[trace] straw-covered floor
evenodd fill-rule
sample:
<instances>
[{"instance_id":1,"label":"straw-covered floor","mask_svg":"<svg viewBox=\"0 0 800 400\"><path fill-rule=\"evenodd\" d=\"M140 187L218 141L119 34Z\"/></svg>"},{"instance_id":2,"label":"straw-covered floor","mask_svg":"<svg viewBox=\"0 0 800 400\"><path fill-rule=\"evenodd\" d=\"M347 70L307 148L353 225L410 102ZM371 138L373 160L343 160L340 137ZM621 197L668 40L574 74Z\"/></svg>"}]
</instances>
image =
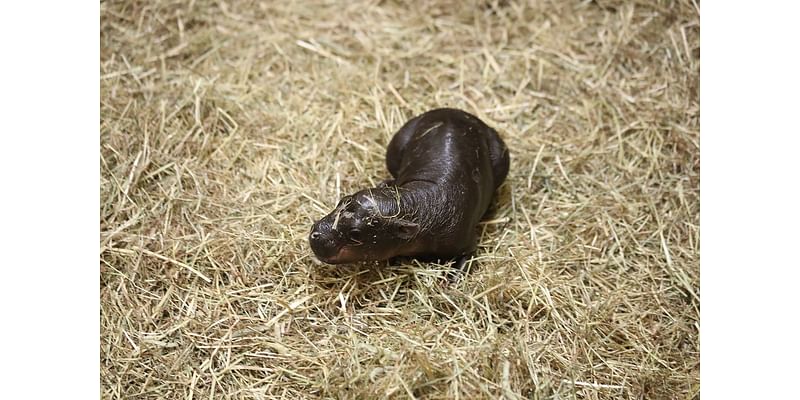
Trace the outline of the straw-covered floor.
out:
<instances>
[{"instance_id":1,"label":"straw-covered floor","mask_svg":"<svg viewBox=\"0 0 800 400\"><path fill-rule=\"evenodd\" d=\"M699 8L693 1L259 1L101 1L101 183L100 235L101 303L101 392L103 398L149 399L260 398L393 398L474 399L478 398L699 399ZM442 105L470 110L499 131L511 150L511 170L481 231L479 251L470 273L456 283L447 282L447 265L422 263L327 266L313 260L307 239L312 222L328 212L342 195L376 184L388 176L384 163L385 146L396 129L411 116Z\"/></svg>"}]
</instances>

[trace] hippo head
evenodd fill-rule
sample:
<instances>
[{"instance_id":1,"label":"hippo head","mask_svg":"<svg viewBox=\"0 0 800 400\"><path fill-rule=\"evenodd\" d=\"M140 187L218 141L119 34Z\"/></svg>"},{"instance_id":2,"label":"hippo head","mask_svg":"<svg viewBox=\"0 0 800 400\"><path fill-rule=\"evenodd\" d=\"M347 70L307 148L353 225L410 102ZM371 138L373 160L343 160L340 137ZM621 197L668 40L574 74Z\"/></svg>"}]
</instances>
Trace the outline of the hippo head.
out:
<instances>
[{"instance_id":1,"label":"hippo head","mask_svg":"<svg viewBox=\"0 0 800 400\"><path fill-rule=\"evenodd\" d=\"M342 198L334 210L313 225L309 238L310 246L319 260L329 264L339 264L363 261L374 261L385 260L398 255L418 233L420 229L419 224L401 217L401 205L399 189L395 187L384 187L363 190Z\"/></svg>"}]
</instances>

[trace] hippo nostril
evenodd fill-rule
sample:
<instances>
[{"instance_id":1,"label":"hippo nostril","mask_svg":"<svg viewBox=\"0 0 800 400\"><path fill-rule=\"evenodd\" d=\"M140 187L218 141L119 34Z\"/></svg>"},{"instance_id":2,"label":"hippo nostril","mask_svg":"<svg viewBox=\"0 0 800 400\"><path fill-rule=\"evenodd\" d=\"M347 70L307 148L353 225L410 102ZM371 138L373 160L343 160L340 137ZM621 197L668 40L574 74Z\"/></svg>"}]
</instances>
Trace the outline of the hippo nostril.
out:
<instances>
[{"instance_id":1,"label":"hippo nostril","mask_svg":"<svg viewBox=\"0 0 800 400\"><path fill-rule=\"evenodd\" d=\"M320 233L315 231L316 232L311 233L310 237L311 239L315 239L319 238L321 234Z\"/></svg>"}]
</instances>

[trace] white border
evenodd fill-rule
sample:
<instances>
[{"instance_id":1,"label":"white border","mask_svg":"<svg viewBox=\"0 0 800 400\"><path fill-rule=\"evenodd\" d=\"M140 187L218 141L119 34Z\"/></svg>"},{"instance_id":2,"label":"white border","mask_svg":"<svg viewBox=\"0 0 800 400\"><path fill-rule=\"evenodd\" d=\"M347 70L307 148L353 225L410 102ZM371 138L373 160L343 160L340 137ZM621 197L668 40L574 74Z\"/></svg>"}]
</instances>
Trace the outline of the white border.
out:
<instances>
[{"instance_id":1,"label":"white border","mask_svg":"<svg viewBox=\"0 0 800 400\"><path fill-rule=\"evenodd\" d=\"M800 66L797 55L799 33L798 6L791 2L724 2L703 2L701 17L701 372L701 390L704 398L715 399L744 398L790 398L797 390L798 331L794 324L798 314L798 292L800 264L795 254L798 247L798 197L796 193L800 173L798 147L800 103L798 99Z\"/></svg>"},{"instance_id":2,"label":"white border","mask_svg":"<svg viewBox=\"0 0 800 400\"><path fill-rule=\"evenodd\" d=\"M99 398L99 55L99 4L95 2L45 2L7 2L0 6L0 103L0 133L0 225L2 234L0 262L3 272L1 340L4 346L3 398Z\"/></svg>"}]
</instances>

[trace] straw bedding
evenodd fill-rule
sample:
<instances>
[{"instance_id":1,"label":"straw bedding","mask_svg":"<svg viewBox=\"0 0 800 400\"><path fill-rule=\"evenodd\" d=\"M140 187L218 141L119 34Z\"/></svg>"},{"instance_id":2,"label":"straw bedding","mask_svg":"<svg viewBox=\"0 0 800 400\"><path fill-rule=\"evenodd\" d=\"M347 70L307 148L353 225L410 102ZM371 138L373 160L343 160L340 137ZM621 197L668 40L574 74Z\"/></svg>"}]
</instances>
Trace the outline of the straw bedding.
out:
<instances>
[{"instance_id":1,"label":"straw bedding","mask_svg":"<svg viewBox=\"0 0 800 400\"><path fill-rule=\"evenodd\" d=\"M388 398L471 399L482 398L679 399L699 397L699 5L690 1L226 1L101 1L101 160L100 259L101 279L101 396L110 399L245 398ZM456 283L447 282L448 265L416 262L329 266L313 261L307 240L310 224L330 210L340 196L376 184L387 177L383 153L392 134L407 118L439 106L458 107L474 113L499 131L511 150L511 170L480 230L480 247L468 274Z\"/></svg>"}]
</instances>

